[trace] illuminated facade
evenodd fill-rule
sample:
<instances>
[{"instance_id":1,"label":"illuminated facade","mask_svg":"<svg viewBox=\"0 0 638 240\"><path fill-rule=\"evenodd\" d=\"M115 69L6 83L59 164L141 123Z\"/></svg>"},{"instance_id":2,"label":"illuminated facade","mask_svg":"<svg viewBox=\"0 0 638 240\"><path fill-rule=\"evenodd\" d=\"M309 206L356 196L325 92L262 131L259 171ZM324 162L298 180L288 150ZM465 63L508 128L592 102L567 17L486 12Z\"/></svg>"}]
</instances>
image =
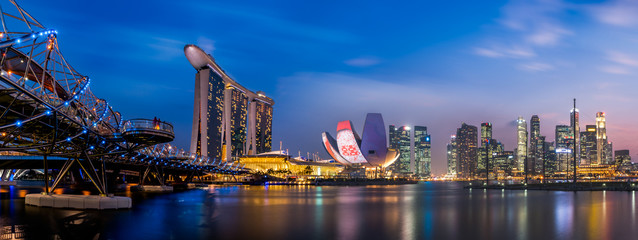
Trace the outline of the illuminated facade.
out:
<instances>
[{"instance_id":1,"label":"illuminated facade","mask_svg":"<svg viewBox=\"0 0 638 240\"><path fill-rule=\"evenodd\" d=\"M583 132L581 132L580 139L580 150L581 164L588 165L592 163L592 162L596 162L597 156L597 150L596 129L596 125L586 125L586 130Z\"/></svg>"},{"instance_id":2,"label":"illuminated facade","mask_svg":"<svg viewBox=\"0 0 638 240\"><path fill-rule=\"evenodd\" d=\"M517 137L516 160L516 169L519 171L524 171L524 166L526 161L527 155L527 144L528 138L527 125L525 120L520 115L517 120Z\"/></svg>"},{"instance_id":3,"label":"illuminated facade","mask_svg":"<svg viewBox=\"0 0 638 240\"><path fill-rule=\"evenodd\" d=\"M457 152L456 135L452 135L450 141L447 145L447 174L454 176L458 175L457 174L457 169L456 171L457 163Z\"/></svg>"},{"instance_id":4,"label":"illuminated facade","mask_svg":"<svg viewBox=\"0 0 638 240\"><path fill-rule=\"evenodd\" d=\"M229 162L233 156L251 155L271 150L272 107L275 102L260 92L255 93L238 84L223 71L211 56L195 45L188 45L183 49L188 60L197 71L195 82L193 125L191 139L191 152L200 157L204 158L208 157L215 160L220 159Z\"/></svg>"},{"instance_id":5,"label":"illuminated facade","mask_svg":"<svg viewBox=\"0 0 638 240\"><path fill-rule=\"evenodd\" d=\"M456 139L457 147L457 176L461 178L468 178L472 177L476 174L477 164L477 130L476 126L468 125L463 123L461 127L457 129Z\"/></svg>"},{"instance_id":6,"label":"illuminated facade","mask_svg":"<svg viewBox=\"0 0 638 240\"><path fill-rule=\"evenodd\" d=\"M411 128L408 126L402 126L397 128L395 127L391 137L392 141L395 141L390 143L391 148L394 148L398 150L400 155L399 159L393 164L392 169L393 173L404 174L412 174L411 165L411 149L410 144L411 132ZM394 127L394 125L390 125L390 127Z\"/></svg>"},{"instance_id":7,"label":"illuminated facade","mask_svg":"<svg viewBox=\"0 0 638 240\"><path fill-rule=\"evenodd\" d=\"M557 125L555 131L555 137L556 145L555 150L557 161L558 167L558 171L564 172L569 170L573 163L571 162L572 156L572 150L573 138L572 131L570 131L570 127L565 125Z\"/></svg>"},{"instance_id":8,"label":"illuminated facade","mask_svg":"<svg viewBox=\"0 0 638 240\"><path fill-rule=\"evenodd\" d=\"M344 169L343 165L332 163L328 163L304 161L292 158L288 155L274 154L268 154L266 155L261 154L257 155L239 157L238 164L244 166L253 173L267 173L281 177L292 175L305 175L328 176L335 176L340 173Z\"/></svg>"},{"instance_id":9,"label":"illuminated facade","mask_svg":"<svg viewBox=\"0 0 638 240\"><path fill-rule=\"evenodd\" d=\"M349 120L339 122L337 128L337 136L336 140L327 132L322 133L322 142L325 149L334 160L346 166L359 165L363 167L377 167L386 168L397 160L399 156L398 151L387 148L385 126L381 114L377 113L369 113L366 117L362 139L360 138Z\"/></svg>"},{"instance_id":10,"label":"illuminated facade","mask_svg":"<svg viewBox=\"0 0 638 240\"><path fill-rule=\"evenodd\" d=\"M415 175L421 177L430 177L431 173L431 138L427 131L427 127L423 126L414 126L414 137Z\"/></svg>"},{"instance_id":11,"label":"illuminated facade","mask_svg":"<svg viewBox=\"0 0 638 240\"><path fill-rule=\"evenodd\" d=\"M606 164L606 154L605 150L607 142L606 127L606 118L604 112L598 112L596 115L596 150L597 156L596 160L590 164Z\"/></svg>"},{"instance_id":12,"label":"illuminated facade","mask_svg":"<svg viewBox=\"0 0 638 240\"><path fill-rule=\"evenodd\" d=\"M576 108L572 108L570 112L570 128L573 133L574 129L575 126L575 132L574 137L575 143L575 153L576 159L580 160L581 159L580 152L581 147L580 146L581 144L579 120L579 110Z\"/></svg>"},{"instance_id":13,"label":"illuminated facade","mask_svg":"<svg viewBox=\"0 0 638 240\"><path fill-rule=\"evenodd\" d=\"M540 139L540 119L537 115L533 115L530 120L529 145L527 168L528 168L528 173L534 174L537 173L541 173L542 169L543 159L543 143Z\"/></svg>"},{"instance_id":14,"label":"illuminated facade","mask_svg":"<svg viewBox=\"0 0 638 240\"><path fill-rule=\"evenodd\" d=\"M492 124L488 122L481 124L481 133L480 144L478 160L478 170L479 174L485 172L486 168L486 161L488 157L489 152L488 144L492 138Z\"/></svg>"}]
</instances>

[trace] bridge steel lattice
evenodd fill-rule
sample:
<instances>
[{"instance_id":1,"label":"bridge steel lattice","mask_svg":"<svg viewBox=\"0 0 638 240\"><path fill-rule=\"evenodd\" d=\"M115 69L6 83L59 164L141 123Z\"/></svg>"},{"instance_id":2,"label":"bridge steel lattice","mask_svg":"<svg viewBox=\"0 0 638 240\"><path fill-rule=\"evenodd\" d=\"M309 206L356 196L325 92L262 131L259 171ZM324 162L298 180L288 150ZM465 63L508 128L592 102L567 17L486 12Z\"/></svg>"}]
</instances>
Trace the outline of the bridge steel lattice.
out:
<instances>
[{"instance_id":1,"label":"bridge steel lattice","mask_svg":"<svg viewBox=\"0 0 638 240\"><path fill-rule=\"evenodd\" d=\"M172 141L174 137L172 124L143 119L123 120L121 114L113 109L107 101L94 95L90 88L91 79L75 70L64 57L59 48L57 30L47 28L23 9L13 0L9 0L9 4L0 4L0 20L2 24L0 35L0 115L0 152L18 152L28 155L36 155L43 156L45 179L48 179L47 157L51 156L67 158L51 188L46 180L46 192L50 194L73 164L78 164L101 194L107 194L105 167L105 163L113 163L142 166L151 169L165 168L186 171L205 171L235 174L242 171L240 167L221 163L180 151L166 143ZM101 162L102 173L98 173L96 165Z\"/></svg>"}]
</instances>

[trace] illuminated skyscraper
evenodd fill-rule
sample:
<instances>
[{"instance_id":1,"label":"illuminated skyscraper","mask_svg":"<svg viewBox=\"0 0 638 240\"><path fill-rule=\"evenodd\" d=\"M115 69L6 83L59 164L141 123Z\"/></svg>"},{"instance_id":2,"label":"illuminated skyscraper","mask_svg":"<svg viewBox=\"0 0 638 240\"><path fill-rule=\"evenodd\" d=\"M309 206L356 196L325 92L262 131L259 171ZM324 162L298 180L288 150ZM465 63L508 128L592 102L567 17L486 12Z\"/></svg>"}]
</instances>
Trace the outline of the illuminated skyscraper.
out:
<instances>
[{"instance_id":1,"label":"illuminated skyscraper","mask_svg":"<svg viewBox=\"0 0 638 240\"><path fill-rule=\"evenodd\" d=\"M457 129L456 139L457 147L457 177L467 178L472 177L476 175L477 163L477 130L476 126L468 125L463 123L461 127Z\"/></svg>"},{"instance_id":2,"label":"illuminated skyscraper","mask_svg":"<svg viewBox=\"0 0 638 240\"><path fill-rule=\"evenodd\" d=\"M266 96L261 92L254 93L237 83L225 73L212 57L195 45L187 45L184 49L185 54L192 66L196 69L194 109L190 151L203 160L208 158L216 160L220 159L228 162L234 156L253 154L271 151L271 141L272 109L274 101Z\"/></svg>"},{"instance_id":3,"label":"illuminated skyscraper","mask_svg":"<svg viewBox=\"0 0 638 240\"><path fill-rule=\"evenodd\" d=\"M572 108L570 112L570 128L573 133L574 129L575 126L575 129L574 137L575 143L575 155L577 160L580 161L581 157L580 156L580 136L579 115L579 110L576 108Z\"/></svg>"},{"instance_id":4,"label":"illuminated skyscraper","mask_svg":"<svg viewBox=\"0 0 638 240\"><path fill-rule=\"evenodd\" d=\"M615 163L616 165L621 166L626 165L631 163L631 158L629 152L629 150L616 150L615 153Z\"/></svg>"},{"instance_id":5,"label":"illuminated skyscraper","mask_svg":"<svg viewBox=\"0 0 638 240\"><path fill-rule=\"evenodd\" d=\"M572 150L573 138L572 131L570 131L570 127L565 125L557 125L555 131L555 137L556 147L555 149L558 167L558 171L562 171L563 172L568 171L573 164L571 161L572 157Z\"/></svg>"},{"instance_id":6,"label":"illuminated skyscraper","mask_svg":"<svg viewBox=\"0 0 638 240\"><path fill-rule=\"evenodd\" d=\"M481 133L479 153L478 160L478 174L480 175L485 173L486 167L486 159L487 161L489 151L488 144L492 138L492 124L488 122L486 122L481 124Z\"/></svg>"},{"instance_id":7,"label":"illuminated skyscraper","mask_svg":"<svg viewBox=\"0 0 638 240\"><path fill-rule=\"evenodd\" d=\"M596 162L597 156L597 150L596 129L596 125L586 125L586 130L583 132L581 132L580 139L580 158L581 164L585 164L588 165L592 163L592 162Z\"/></svg>"},{"instance_id":8,"label":"illuminated skyscraper","mask_svg":"<svg viewBox=\"0 0 638 240\"><path fill-rule=\"evenodd\" d=\"M430 136L427 132L427 127L423 126L414 126L414 150L415 158L414 156L415 170L415 175L421 177L430 177L431 173L431 155L430 151L431 145L431 140Z\"/></svg>"},{"instance_id":9,"label":"illuminated skyscraper","mask_svg":"<svg viewBox=\"0 0 638 240\"><path fill-rule=\"evenodd\" d=\"M390 125L390 148L398 150L400 154L399 159L392 164L391 168L393 172L398 174L407 175L411 174L410 164L411 162L411 149L410 145L411 139L411 128L408 126L402 126L397 129L394 125Z\"/></svg>"},{"instance_id":10,"label":"illuminated skyscraper","mask_svg":"<svg viewBox=\"0 0 638 240\"><path fill-rule=\"evenodd\" d=\"M450 175L456 176L457 174L457 169L456 171L457 163L457 152L456 135L452 135L450 141L447 145L447 165L448 163L447 173Z\"/></svg>"},{"instance_id":11,"label":"illuminated skyscraper","mask_svg":"<svg viewBox=\"0 0 638 240\"><path fill-rule=\"evenodd\" d=\"M540 135L540 118L536 115L532 115L530 122L530 132L529 145L527 169L528 169L528 173L533 174L541 172L543 152L542 154L542 141L539 145Z\"/></svg>"},{"instance_id":12,"label":"illuminated skyscraper","mask_svg":"<svg viewBox=\"0 0 638 240\"><path fill-rule=\"evenodd\" d=\"M603 112L598 112L596 115L596 138L597 140L596 145L597 153L597 157L595 162L592 162L592 164L605 164L606 162L606 158L605 151L607 142L606 127L606 122L605 113Z\"/></svg>"},{"instance_id":13,"label":"illuminated skyscraper","mask_svg":"<svg viewBox=\"0 0 638 240\"><path fill-rule=\"evenodd\" d=\"M516 168L520 171L524 171L524 167L527 154L527 146L528 138L527 125L525 120L520 115L517 121L517 135L516 164Z\"/></svg>"}]
</instances>

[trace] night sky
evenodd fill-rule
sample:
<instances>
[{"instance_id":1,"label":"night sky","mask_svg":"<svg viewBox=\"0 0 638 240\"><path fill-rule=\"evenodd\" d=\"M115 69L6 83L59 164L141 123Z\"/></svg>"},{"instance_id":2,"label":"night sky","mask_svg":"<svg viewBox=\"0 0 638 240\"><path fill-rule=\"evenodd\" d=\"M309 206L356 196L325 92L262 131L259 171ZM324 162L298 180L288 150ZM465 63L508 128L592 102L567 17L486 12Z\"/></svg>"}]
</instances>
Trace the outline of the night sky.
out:
<instances>
[{"instance_id":1,"label":"night sky","mask_svg":"<svg viewBox=\"0 0 638 240\"><path fill-rule=\"evenodd\" d=\"M72 1L22 1L20 5L47 27L58 30L59 47L72 66L92 79L91 88L97 96L105 99L127 118L159 118L174 124L176 132L175 145L188 150L192 117L195 71L183 54L183 45L192 43L211 53L226 72L241 84L254 91L261 90L274 99L273 148L278 150L280 140L289 152L317 152L328 158L321 145L321 132L328 131L334 136L338 121L351 120L360 134L367 112L382 112L386 124L427 126L432 138L433 172L443 174L446 166L445 145L463 122L477 126L488 121L494 124L494 137L504 143L506 150L513 150L516 136L514 121L520 114L528 121L534 113L540 115L542 135L553 142L555 124L568 124L572 98L577 98L581 125L593 124L598 111L607 112L608 135L616 150L629 148L633 157L638 158L637 94L638 84L638 1L582 1L574 2L547 0L505 1L315 1L168 1Z\"/></svg>"}]
</instances>

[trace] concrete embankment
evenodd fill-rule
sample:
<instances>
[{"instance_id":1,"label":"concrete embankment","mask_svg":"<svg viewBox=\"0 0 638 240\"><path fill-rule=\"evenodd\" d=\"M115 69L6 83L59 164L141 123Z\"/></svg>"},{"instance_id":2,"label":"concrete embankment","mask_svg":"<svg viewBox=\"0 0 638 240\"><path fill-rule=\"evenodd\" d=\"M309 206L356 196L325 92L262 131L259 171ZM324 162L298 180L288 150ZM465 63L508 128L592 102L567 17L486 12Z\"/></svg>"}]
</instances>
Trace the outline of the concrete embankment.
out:
<instances>
[{"instance_id":1,"label":"concrete embankment","mask_svg":"<svg viewBox=\"0 0 638 240\"><path fill-rule=\"evenodd\" d=\"M579 182L575 183L557 183L537 184L539 183L531 184L519 184L505 185L497 184L483 185L482 183L476 184L469 184L464 187L468 189L496 189L519 190L537 190L560 191L631 191L638 190L638 185L633 182Z\"/></svg>"}]
</instances>

